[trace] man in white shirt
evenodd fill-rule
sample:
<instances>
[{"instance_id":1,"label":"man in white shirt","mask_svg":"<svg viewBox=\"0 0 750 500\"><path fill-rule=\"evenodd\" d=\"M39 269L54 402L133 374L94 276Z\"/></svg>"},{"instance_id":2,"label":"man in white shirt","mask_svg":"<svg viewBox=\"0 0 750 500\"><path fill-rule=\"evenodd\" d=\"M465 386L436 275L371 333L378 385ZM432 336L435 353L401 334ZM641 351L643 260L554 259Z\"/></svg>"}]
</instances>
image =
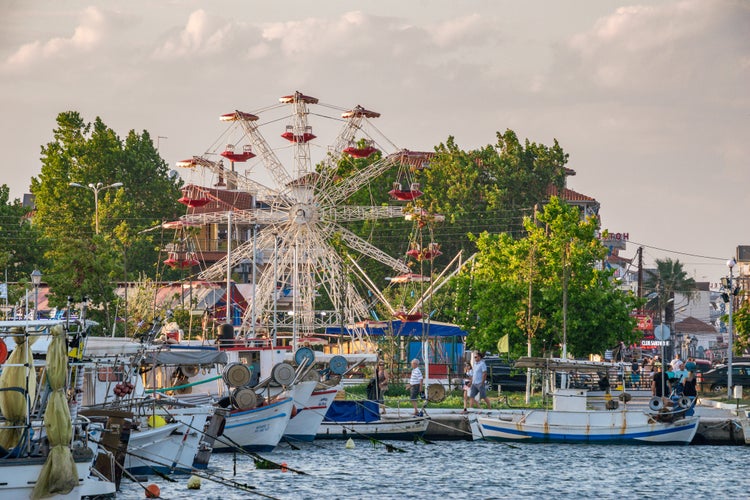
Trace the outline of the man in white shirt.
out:
<instances>
[{"instance_id":1,"label":"man in white shirt","mask_svg":"<svg viewBox=\"0 0 750 500\"><path fill-rule=\"evenodd\" d=\"M474 353L474 364L472 372L472 383L469 395L469 404L473 409L475 402L478 409L481 405L475 399L478 393L482 400L486 403L487 409L491 409L491 404L486 392L487 367L483 359L484 355L480 352Z\"/></svg>"}]
</instances>

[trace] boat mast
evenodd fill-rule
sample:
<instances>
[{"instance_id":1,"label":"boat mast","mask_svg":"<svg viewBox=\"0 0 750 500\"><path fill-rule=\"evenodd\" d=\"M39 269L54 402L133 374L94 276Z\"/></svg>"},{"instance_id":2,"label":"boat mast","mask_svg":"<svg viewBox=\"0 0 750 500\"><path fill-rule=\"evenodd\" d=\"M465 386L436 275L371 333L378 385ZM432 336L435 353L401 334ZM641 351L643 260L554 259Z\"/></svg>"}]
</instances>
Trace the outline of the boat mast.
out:
<instances>
[{"instance_id":1,"label":"boat mast","mask_svg":"<svg viewBox=\"0 0 750 500\"><path fill-rule=\"evenodd\" d=\"M227 253L226 260L227 258L226 281L226 319L228 324L233 325L232 315L231 294L231 249L232 227L232 211L230 210L227 214Z\"/></svg>"}]
</instances>

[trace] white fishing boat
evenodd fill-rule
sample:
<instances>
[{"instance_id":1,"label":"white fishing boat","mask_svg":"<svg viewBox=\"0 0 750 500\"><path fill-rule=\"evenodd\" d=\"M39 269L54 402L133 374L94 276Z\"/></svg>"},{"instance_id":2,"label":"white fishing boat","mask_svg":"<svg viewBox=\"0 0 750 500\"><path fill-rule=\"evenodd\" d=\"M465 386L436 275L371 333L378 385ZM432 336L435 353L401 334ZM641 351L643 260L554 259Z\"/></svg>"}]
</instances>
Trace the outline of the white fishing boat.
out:
<instances>
[{"instance_id":1,"label":"white fishing boat","mask_svg":"<svg viewBox=\"0 0 750 500\"><path fill-rule=\"evenodd\" d=\"M412 440L423 435L429 424L430 419L426 416L415 416L403 417L392 412L381 416L378 402L363 399L362 401L334 401L320 426L316 439L366 439L375 438L381 440Z\"/></svg>"},{"instance_id":2,"label":"white fishing boat","mask_svg":"<svg viewBox=\"0 0 750 500\"><path fill-rule=\"evenodd\" d=\"M553 410L534 409L502 412L493 412L489 415L479 415L478 420L484 437L489 440L502 441L587 443L668 444L690 444L698 428L698 417L685 415L687 408L670 411L653 411L627 408L626 404L610 410L590 410L586 408L586 389L558 389L553 396Z\"/></svg>"},{"instance_id":3,"label":"white fishing boat","mask_svg":"<svg viewBox=\"0 0 750 500\"><path fill-rule=\"evenodd\" d=\"M284 438L294 441L310 442L314 440L319 430L321 424L328 410L333 403L336 395L342 386L338 385L334 387L322 386L314 390L306 402L301 408L297 408L296 414L290 420L284 434Z\"/></svg>"},{"instance_id":4,"label":"white fishing boat","mask_svg":"<svg viewBox=\"0 0 750 500\"><path fill-rule=\"evenodd\" d=\"M0 321L0 415L0 498L34 498L79 499L83 497L112 498L115 494L115 485L94 473L92 468L102 427L83 417L72 417L67 404L67 382L69 375L67 352L67 332L60 321L48 320ZM39 339L49 339L46 359L36 367L31 347ZM41 376L37 382L37 368L40 368Z\"/></svg>"}]
</instances>

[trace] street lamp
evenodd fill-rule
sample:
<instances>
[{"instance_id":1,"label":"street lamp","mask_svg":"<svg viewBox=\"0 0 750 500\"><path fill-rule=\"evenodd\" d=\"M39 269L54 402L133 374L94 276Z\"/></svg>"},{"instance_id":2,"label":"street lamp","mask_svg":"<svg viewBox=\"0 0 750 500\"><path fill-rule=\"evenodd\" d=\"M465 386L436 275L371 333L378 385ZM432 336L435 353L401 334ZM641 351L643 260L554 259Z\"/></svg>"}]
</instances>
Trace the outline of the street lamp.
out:
<instances>
[{"instance_id":1,"label":"street lamp","mask_svg":"<svg viewBox=\"0 0 750 500\"><path fill-rule=\"evenodd\" d=\"M733 386L732 381L733 342L733 298L734 294L733 285L733 268L736 264L736 260L732 258L727 261L727 266L729 269L729 313L728 336L728 348L727 371L727 384L728 398L731 399Z\"/></svg>"},{"instance_id":2,"label":"street lamp","mask_svg":"<svg viewBox=\"0 0 750 500\"><path fill-rule=\"evenodd\" d=\"M98 206L99 192L111 188L118 188L124 185L120 182L117 182L105 186L100 182L95 183L90 183L86 186L74 182L70 182L68 186L75 187L86 188L91 190L94 194L95 208L95 232L98 236L99 232L99 221Z\"/></svg>"},{"instance_id":3,"label":"street lamp","mask_svg":"<svg viewBox=\"0 0 750 500\"><path fill-rule=\"evenodd\" d=\"M37 268L30 274L31 280L35 290L34 313L33 319L38 319L38 304L39 306L38 297L38 293L39 287L41 283L42 274Z\"/></svg>"}]
</instances>

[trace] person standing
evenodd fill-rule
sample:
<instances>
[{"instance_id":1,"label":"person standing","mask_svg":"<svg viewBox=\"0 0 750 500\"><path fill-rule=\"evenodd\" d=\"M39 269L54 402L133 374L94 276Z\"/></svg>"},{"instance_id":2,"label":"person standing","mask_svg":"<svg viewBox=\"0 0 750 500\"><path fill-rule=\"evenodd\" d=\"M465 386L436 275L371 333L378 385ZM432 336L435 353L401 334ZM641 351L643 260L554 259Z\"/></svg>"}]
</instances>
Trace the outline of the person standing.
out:
<instances>
[{"instance_id":1,"label":"person standing","mask_svg":"<svg viewBox=\"0 0 750 500\"><path fill-rule=\"evenodd\" d=\"M466 413L468 406L469 393L471 389L473 371L472 373L471 363L467 361L464 364L464 370L463 393L463 412Z\"/></svg>"},{"instance_id":2,"label":"person standing","mask_svg":"<svg viewBox=\"0 0 750 500\"><path fill-rule=\"evenodd\" d=\"M491 402L487 396L486 389L487 368L483 359L484 355L478 351L474 356L474 365L472 371L472 385L469 394L469 403L470 407L474 407L475 402L478 408L480 407L480 403L475 400L477 393L482 401L483 399L487 406L487 409L491 409Z\"/></svg>"},{"instance_id":3,"label":"person standing","mask_svg":"<svg viewBox=\"0 0 750 500\"><path fill-rule=\"evenodd\" d=\"M376 373L377 393L377 401L381 409L381 411L384 415L386 412L384 401L384 393L388 390L389 384L389 378L385 367L385 363L382 359L378 361Z\"/></svg>"},{"instance_id":4,"label":"person standing","mask_svg":"<svg viewBox=\"0 0 750 500\"><path fill-rule=\"evenodd\" d=\"M414 416L419 416L419 411L417 403L418 398L423 389L424 382L422 373L419 367L419 360L415 358L411 362L412 370L409 383L410 389L410 398L414 411Z\"/></svg>"},{"instance_id":5,"label":"person standing","mask_svg":"<svg viewBox=\"0 0 750 500\"><path fill-rule=\"evenodd\" d=\"M668 390L666 378L662 370L664 370L660 362L659 364L655 364L652 380L652 396L658 397L663 399L665 394Z\"/></svg>"}]
</instances>

